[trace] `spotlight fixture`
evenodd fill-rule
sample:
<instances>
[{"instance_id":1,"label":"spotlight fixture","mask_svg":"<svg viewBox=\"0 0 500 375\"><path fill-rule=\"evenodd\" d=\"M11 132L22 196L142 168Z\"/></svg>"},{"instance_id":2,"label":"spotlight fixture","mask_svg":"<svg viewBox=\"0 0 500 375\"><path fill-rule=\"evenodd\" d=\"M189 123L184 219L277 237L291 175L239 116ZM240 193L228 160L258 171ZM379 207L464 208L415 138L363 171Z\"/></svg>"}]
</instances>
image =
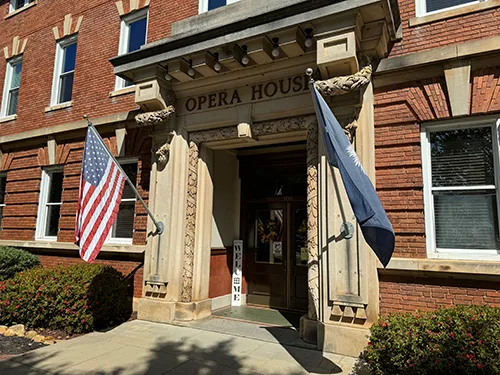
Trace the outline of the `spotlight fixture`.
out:
<instances>
[{"instance_id":1,"label":"spotlight fixture","mask_svg":"<svg viewBox=\"0 0 500 375\"><path fill-rule=\"evenodd\" d=\"M168 66L166 66L166 69L165 80L170 81L168 82L172 81L173 77L169 74L168 70Z\"/></svg>"},{"instance_id":2,"label":"spotlight fixture","mask_svg":"<svg viewBox=\"0 0 500 375\"><path fill-rule=\"evenodd\" d=\"M243 56L241 60L241 63L244 65L248 65L250 61L248 55L247 56L248 46L246 45L244 45L241 47L243 51Z\"/></svg>"},{"instance_id":3,"label":"spotlight fixture","mask_svg":"<svg viewBox=\"0 0 500 375\"><path fill-rule=\"evenodd\" d=\"M305 45L305 47L310 48L313 46L313 38L312 34L313 30L310 28L306 28L308 29L305 29L306 38L304 43Z\"/></svg>"},{"instance_id":4,"label":"spotlight fixture","mask_svg":"<svg viewBox=\"0 0 500 375\"><path fill-rule=\"evenodd\" d=\"M272 37L273 45L272 56L276 58L279 57L280 53L279 44L279 39L278 37L274 37L273 39Z\"/></svg>"},{"instance_id":5,"label":"spotlight fixture","mask_svg":"<svg viewBox=\"0 0 500 375\"><path fill-rule=\"evenodd\" d=\"M195 71L193 67L192 66L192 60L190 60L189 63L189 68L187 72L190 77L194 77L195 75Z\"/></svg>"},{"instance_id":6,"label":"spotlight fixture","mask_svg":"<svg viewBox=\"0 0 500 375\"><path fill-rule=\"evenodd\" d=\"M216 72L220 72L222 68L222 67L219 61L219 53L217 52L214 53L215 62L213 66L213 68Z\"/></svg>"}]
</instances>

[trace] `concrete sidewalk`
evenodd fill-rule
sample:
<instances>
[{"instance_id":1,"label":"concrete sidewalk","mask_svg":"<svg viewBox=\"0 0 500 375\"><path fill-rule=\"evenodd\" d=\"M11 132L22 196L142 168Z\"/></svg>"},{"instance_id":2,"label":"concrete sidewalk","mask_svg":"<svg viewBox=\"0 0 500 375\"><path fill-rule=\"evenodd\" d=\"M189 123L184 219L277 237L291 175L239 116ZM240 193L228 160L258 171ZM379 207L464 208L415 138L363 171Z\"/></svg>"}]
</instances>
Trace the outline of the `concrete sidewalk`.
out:
<instances>
[{"instance_id":1,"label":"concrete sidewalk","mask_svg":"<svg viewBox=\"0 0 500 375\"><path fill-rule=\"evenodd\" d=\"M49 374L97 374L101 375L136 374L202 374L206 375L225 374L344 374L367 374L362 371L352 372L357 363L355 358L341 356L277 342L279 340L265 340L232 335L197 328L153 323L135 320L122 325L104 333L93 333L30 352L0 363L0 375ZM254 324L254 330L258 331L267 328Z\"/></svg>"}]
</instances>

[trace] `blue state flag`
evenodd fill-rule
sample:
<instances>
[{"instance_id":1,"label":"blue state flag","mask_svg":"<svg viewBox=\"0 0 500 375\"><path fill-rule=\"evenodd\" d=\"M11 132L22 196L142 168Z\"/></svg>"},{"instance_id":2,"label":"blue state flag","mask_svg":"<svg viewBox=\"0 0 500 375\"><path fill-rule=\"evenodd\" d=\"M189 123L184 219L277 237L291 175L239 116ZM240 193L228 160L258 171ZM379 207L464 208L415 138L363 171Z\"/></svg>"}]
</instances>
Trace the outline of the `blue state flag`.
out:
<instances>
[{"instance_id":1,"label":"blue state flag","mask_svg":"<svg viewBox=\"0 0 500 375\"><path fill-rule=\"evenodd\" d=\"M314 88L313 96L316 103L317 116L326 146L329 163L339 169L349 200L366 242L374 251L385 268L389 262L395 247L395 236L394 231L374 187L359 160L352 145L346 136L340 124L319 92Z\"/></svg>"}]
</instances>

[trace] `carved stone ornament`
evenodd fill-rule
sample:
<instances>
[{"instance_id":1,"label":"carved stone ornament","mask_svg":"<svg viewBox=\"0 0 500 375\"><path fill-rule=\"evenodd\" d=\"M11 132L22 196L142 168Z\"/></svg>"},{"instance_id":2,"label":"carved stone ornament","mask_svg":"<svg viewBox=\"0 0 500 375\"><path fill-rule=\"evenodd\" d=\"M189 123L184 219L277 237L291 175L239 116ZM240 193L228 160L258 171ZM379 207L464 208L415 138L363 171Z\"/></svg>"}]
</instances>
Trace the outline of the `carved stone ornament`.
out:
<instances>
[{"instance_id":1,"label":"carved stone ornament","mask_svg":"<svg viewBox=\"0 0 500 375\"><path fill-rule=\"evenodd\" d=\"M135 120L139 125L144 126L148 126L161 124L167 121L171 117L175 114L175 107L171 105L166 108L162 110L158 111L151 112L147 112L136 115Z\"/></svg>"},{"instance_id":2,"label":"carved stone ornament","mask_svg":"<svg viewBox=\"0 0 500 375\"><path fill-rule=\"evenodd\" d=\"M368 64L358 72L352 75L335 77L327 80L321 81L316 81L315 86L322 95L327 96L333 96L338 95L345 94L350 92L361 88L365 86L370 82L372 73L372 65Z\"/></svg>"},{"instance_id":3,"label":"carved stone ornament","mask_svg":"<svg viewBox=\"0 0 500 375\"><path fill-rule=\"evenodd\" d=\"M158 145L157 144L155 154L157 158L157 161L160 165L165 166L168 161L170 149L170 142L171 142L173 138L173 134L170 134L164 144Z\"/></svg>"}]
</instances>

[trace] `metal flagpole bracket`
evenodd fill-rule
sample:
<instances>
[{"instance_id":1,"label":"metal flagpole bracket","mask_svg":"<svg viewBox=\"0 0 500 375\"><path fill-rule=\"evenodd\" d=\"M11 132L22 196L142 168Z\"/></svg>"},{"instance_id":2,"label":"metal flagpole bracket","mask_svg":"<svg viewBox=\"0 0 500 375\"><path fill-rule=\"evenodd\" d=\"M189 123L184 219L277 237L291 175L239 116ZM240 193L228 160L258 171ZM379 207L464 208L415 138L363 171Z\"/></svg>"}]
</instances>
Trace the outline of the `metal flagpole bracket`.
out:
<instances>
[{"instance_id":1,"label":"metal flagpole bracket","mask_svg":"<svg viewBox=\"0 0 500 375\"><path fill-rule=\"evenodd\" d=\"M347 240L352 238L354 234L354 225L350 222L344 222L341 226L341 236L342 238Z\"/></svg>"}]
</instances>

